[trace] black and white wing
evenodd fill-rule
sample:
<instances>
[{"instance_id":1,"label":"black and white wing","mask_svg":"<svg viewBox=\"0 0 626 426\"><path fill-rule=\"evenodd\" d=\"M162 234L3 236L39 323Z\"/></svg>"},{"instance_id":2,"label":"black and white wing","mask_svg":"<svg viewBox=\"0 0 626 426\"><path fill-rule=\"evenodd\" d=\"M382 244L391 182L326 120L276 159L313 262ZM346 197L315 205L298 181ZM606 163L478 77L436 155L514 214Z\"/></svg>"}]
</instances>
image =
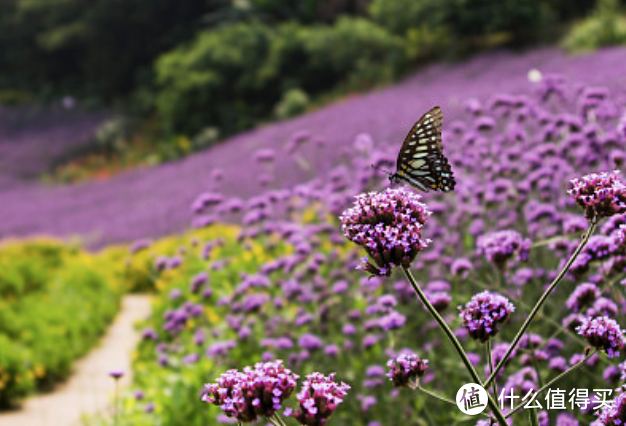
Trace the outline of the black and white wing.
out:
<instances>
[{"instance_id":1,"label":"black and white wing","mask_svg":"<svg viewBox=\"0 0 626 426\"><path fill-rule=\"evenodd\" d=\"M414 125L404 141L397 160L397 170L394 176L394 180L406 183L427 193L429 189L447 192L453 190L456 183L449 162L443 155L442 142L442 129L443 115L440 107L434 107L420 118Z\"/></svg>"}]
</instances>

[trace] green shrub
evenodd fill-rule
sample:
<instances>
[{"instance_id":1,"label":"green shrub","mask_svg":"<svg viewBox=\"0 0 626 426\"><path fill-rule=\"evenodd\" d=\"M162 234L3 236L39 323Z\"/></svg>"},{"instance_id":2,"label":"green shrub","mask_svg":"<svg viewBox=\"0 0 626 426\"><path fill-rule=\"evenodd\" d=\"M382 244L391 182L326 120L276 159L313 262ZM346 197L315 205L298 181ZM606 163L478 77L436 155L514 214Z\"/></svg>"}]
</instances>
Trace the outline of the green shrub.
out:
<instances>
[{"instance_id":1,"label":"green shrub","mask_svg":"<svg viewBox=\"0 0 626 426\"><path fill-rule=\"evenodd\" d=\"M403 43L401 38L390 34L386 30L372 22L365 19L343 17L334 26L317 27L305 41L305 49L308 59L309 74L314 76L315 80L303 84L302 88L309 93L320 93L336 86L343 87L353 90L367 88L381 82L388 82L396 75L403 64ZM313 86L312 90L309 85Z\"/></svg>"},{"instance_id":2,"label":"green shrub","mask_svg":"<svg viewBox=\"0 0 626 426\"><path fill-rule=\"evenodd\" d=\"M203 129L192 138L191 143L195 149L200 149L205 148L212 145L218 141L220 136L219 130L215 127L208 127Z\"/></svg>"},{"instance_id":3,"label":"green shrub","mask_svg":"<svg viewBox=\"0 0 626 426\"><path fill-rule=\"evenodd\" d=\"M269 118L273 108L288 97L289 90L300 89L313 98L333 90L349 90L360 89L391 80L403 61L403 43L400 37L390 35L383 28L364 19L342 18L335 25L305 27L292 23L272 27L257 22L226 25L215 30L201 33L193 43L176 49L160 57L155 66L158 86L157 107L169 132L195 134L207 127L219 128L220 134L229 134L252 126L262 120Z\"/></svg>"},{"instance_id":4,"label":"green shrub","mask_svg":"<svg viewBox=\"0 0 626 426\"><path fill-rule=\"evenodd\" d=\"M291 89L284 93L283 97L274 109L274 114L276 118L281 119L289 118L303 113L306 109L310 102L308 95L300 89Z\"/></svg>"},{"instance_id":5,"label":"green shrub","mask_svg":"<svg viewBox=\"0 0 626 426\"><path fill-rule=\"evenodd\" d=\"M425 25L431 27L435 27L442 24L441 10L437 6L438 1L428 0L372 0L370 5L369 12L373 19L393 33L404 36L411 28L418 28Z\"/></svg>"},{"instance_id":6,"label":"green shrub","mask_svg":"<svg viewBox=\"0 0 626 426\"><path fill-rule=\"evenodd\" d=\"M117 117L108 120L101 125L96 132L95 139L98 147L109 153L121 152L124 147L126 139L130 136L130 122L126 119L121 117Z\"/></svg>"},{"instance_id":7,"label":"green shrub","mask_svg":"<svg viewBox=\"0 0 626 426\"><path fill-rule=\"evenodd\" d=\"M45 389L69 375L73 361L88 351L99 339L118 310L121 293L118 278L118 267L79 249L51 240L33 240L22 242L8 242L0 247L0 342L0 409L14 405L36 388Z\"/></svg>"},{"instance_id":8,"label":"green shrub","mask_svg":"<svg viewBox=\"0 0 626 426\"><path fill-rule=\"evenodd\" d=\"M622 10L617 0L599 0L593 13L587 18L575 24L563 41L564 47L570 51L578 52L587 51L591 51L605 46L626 44L626 16Z\"/></svg>"},{"instance_id":9,"label":"green shrub","mask_svg":"<svg viewBox=\"0 0 626 426\"><path fill-rule=\"evenodd\" d=\"M201 27L204 14L214 11L218 5L214 2L179 2L168 0L95 0L88 2L81 0L2 0L0 4L0 60L2 67L0 78L0 89L9 88L29 91L38 95L60 96L69 93L93 97L101 102L128 96L140 84L149 85L152 78L150 71L154 59L163 52L193 37L196 30Z\"/></svg>"},{"instance_id":10,"label":"green shrub","mask_svg":"<svg viewBox=\"0 0 626 426\"><path fill-rule=\"evenodd\" d=\"M161 89L157 99L157 106L168 128L173 131L193 134L206 127L217 124L223 131L229 133L251 126L254 118L262 114L263 101L273 103L276 99L275 93L271 97L272 83L271 78L264 78L261 72L272 34L271 28L259 24L236 24L223 27L215 31L203 32L191 45L182 47L164 55L158 59L156 69L157 83ZM271 99L264 100L269 93Z\"/></svg>"},{"instance_id":11,"label":"green shrub","mask_svg":"<svg viewBox=\"0 0 626 426\"><path fill-rule=\"evenodd\" d=\"M34 97L30 93L20 90L6 89L4 90L0 90L0 105L19 106L33 101Z\"/></svg>"},{"instance_id":12,"label":"green shrub","mask_svg":"<svg viewBox=\"0 0 626 426\"><path fill-rule=\"evenodd\" d=\"M0 370L0 407L4 407L9 406L12 401L23 398L33 391L35 387L35 376L42 371L41 367L32 364L33 353L23 345L9 338L1 332L0 335Z\"/></svg>"},{"instance_id":13,"label":"green shrub","mask_svg":"<svg viewBox=\"0 0 626 426\"><path fill-rule=\"evenodd\" d=\"M445 50L439 50L439 56L452 53L461 54L496 45L525 45L545 40L555 33L557 17L562 15L562 9L567 9L569 15L571 6L565 5L556 0L548 1L536 0L522 1L511 0L493 1L481 0L477 1L455 0L372 0L369 11L371 16L384 27L396 34L404 35L419 28L425 35L429 32L446 33L451 41ZM577 9L581 15L585 9Z\"/></svg>"}]
</instances>

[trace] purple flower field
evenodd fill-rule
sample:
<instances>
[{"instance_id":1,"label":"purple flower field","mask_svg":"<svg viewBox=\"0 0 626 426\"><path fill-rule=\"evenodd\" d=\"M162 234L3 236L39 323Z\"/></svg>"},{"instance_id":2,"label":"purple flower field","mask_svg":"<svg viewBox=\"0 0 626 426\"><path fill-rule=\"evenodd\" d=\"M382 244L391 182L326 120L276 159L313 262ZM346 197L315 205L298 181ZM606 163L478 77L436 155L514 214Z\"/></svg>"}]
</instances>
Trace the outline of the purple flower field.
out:
<instances>
[{"instance_id":1,"label":"purple flower field","mask_svg":"<svg viewBox=\"0 0 626 426\"><path fill-rule=\"evenodd\" d=\"M540 81L528 83L526 73L502 89L470 97L467 87L449 85L447 93L459 87L443 130L443 149L456 179L455 191L422 193L406 188L387 188L388 176L375 168L392 171L405 126L394 125L399 135L377 134L374 119L356 131L357 120L366 120L366 104L386 117L394 114L381 108L392 98L410 100L400 95L436 71L432 68L390 89L341 103L309 116L238 137L236 145L302 122L309 123L350 106L354 115L334 117L323 131L337 135L320 144L312 130L301 127L271 147L250 147L250 169L259 170L256 183L236 189L227 176L236 172L225 167L187 205L198 232L215 233L210 237L190 237L188 244L164 251L137 241L135 255L151 257L157 293L153 316L146 321L136 369L136 385L157 408L140 404L128 415L136 425L228 422L233 418L247 422L260 416L275 425L283 425L280 415L306 425L321 425L333 413L332 424L380 425L426 418L422 424L469 424L450 399L467 382L484 387L488 420L477 418L471 423L485 425L623 425L626 420L621 387L626 376L622 309L626 309L626 187L621 170L626 162L626 88L621 80L573 80L573 70L592 72L588 56L558 62L572 67L569 77L547 72L545 63ZM197 382L210 380L202 392L213 417L178 407L199 402ZM622 49L594 54L593 62L617 68ZM532 391L545 404L528 411L523 403L505 400L503 395L530 396ZM554 408L552 396L572 391L584 403ZM291 373L275 375L277 360L305 380L294 391ZM238 215L242 226L230 232L220 221ZM427 93L455 73L448 69L423 92ZM529 58L552 57L545 51L524 56L526 69ZM472 88L487 88L489 82L482 77ZM233 153L225 145L206 152ZM194 164L202 155L170 167ZM613 393L614 401L601 406L607 393ZM321 385L317 392L312 385L311 372ZM281 397L294 392L297 402ZM508 62L522 68L519 57ZM332 157L319 150L332 149Z\"/></svg>"},{"instance_id":2,"label":"purple flower field","mask_svg":"<svg viewBox=\"0 0 626 426\"><path fill-rule=\"evenodd\" d=\"M31 178L49 160L40 156L56 156L58 152L70 147L68 142L82 140L75 133L87 136L96 127L99 117L85 116L83 124L72 130L71 138L54 126L39 140L39 134L48 130L42 125L11 132L0 129L0 204L1 208L0 235L4 237L49 234L60 236L81 235L89 246L98 247L105 244L166 235L189 227L194 213L188 208L201 192L214 192L246 199L268 189L292 188L296 184L328 176L332 167L343 162L357 150L368 150L367 141L353 144L358 135L366 133L380 146L387 145L397 150L408 129L420 115L434 105L440 105L444 112L444 149L456 169L463 168L457 179L462 184L457 192L461 203L471 196L472 188L485 188L484 174L479 170L512 168L525 152L512 153L508 158L490 157L476 150L467 151L472 144L461 139L469 130L453 127L452 123L468 111L478 113L487 107L487 101L500 93L534 95L543 85L528 82L528 71L536 68L544 74L562 74L571 83L568 90L575 90L579 83L593 87L602 86L611 91L614 105L623 105L625 80L622 67L626 60L626 49L609 49L585 56L567 57L558 50L545 48L521 54L501 53L482 56L465 63L432 65L389 88L368 94L358 95L304 116L241 134L203 152L183 160L153 168L128 172L106 181L47 188ZM578 168L563 169L547 147L524 162L525 172L535 174L537 181L551 179L566 184L567 180L580 175ZM554 225L552 207L542 201L529 201L525 215L542 221L529 221L531 234L549 236ZM482 203L499 203L512 191L522 191L511 187L511 182L502 178L488 185L495 191L483 193ZM496 122L489 116L483 116L474 123L476 135L490 130ZM470 224L470 233L480 235L485 224L475 221ZM500 216L497 225L504 226L515 222L516 218ZM506 131L513 137L516 131L512 124ZM203 221L208 224L213 218L205 217ZM46 141L46 146L39 145L37 140ZM578 119L565 115L562 120ZM552 83L558 90L559 80Z\"/></svg>"},{"instance_id":3,"label":"purple flower field","mask_svg":"<svg viewBox=\"0 0 626 426\"><path fill-rule=\"evenodd\" d=\"M18 188L22 188L24 184L37 178L42 173L48 171L52 164L73 150L81 148L90 140L98 126L107 117L108 113L98 112L89 112L63 109L59 106L7 108L0 106L0 191L11 191Z\"/></svg>"}]
</instances>

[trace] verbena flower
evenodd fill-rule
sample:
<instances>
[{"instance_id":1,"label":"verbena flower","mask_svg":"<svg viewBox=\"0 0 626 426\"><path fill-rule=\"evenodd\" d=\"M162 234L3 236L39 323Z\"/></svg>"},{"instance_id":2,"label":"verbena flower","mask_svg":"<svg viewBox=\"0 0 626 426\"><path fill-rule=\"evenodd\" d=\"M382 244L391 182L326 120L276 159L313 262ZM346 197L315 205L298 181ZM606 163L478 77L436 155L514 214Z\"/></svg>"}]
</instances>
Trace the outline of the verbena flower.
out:
<instances>
[{"instance_id":1,"label":"verbena flower","mask_svg":"<svg viewBox=\"0 0 626 426\"><path fill-rule=\"evenodd\" d=\"M619 381L621 376L621 372L619 368L613 365L608 365L603 372L603 379L607 382L613 385L616 385Z\"/></svg>"},{"instance_id":2,"label":"verbena flower","mask_svg":"<svg viewBox=\"0 0 626 426\"><path fill-rule=\"evenodd\" d=\"M469 271L473 270L473 266L470 260L465 258L459 258L455 259L450 267L451 273L456 276L460 276L465 278Z\"/></svg>"},{"instance_id":3,"label":"verbena flower","mask_svg":"<svg viewBox=\"0 0 626 426\"><path fill-rule=\"evenodd\" d=\"M305 333L298 339L298 345L302 348L311 351L319 349L323 347L323 340L313 334L309 333Z\"/></svg>"},{"instance_id":4,"label":"verbena flower","mask_svg":"<svg viewBox=\"0 0 626 426\"><path fill-rule=\"evenodd\" d=\"M380 318L378 322L380 326L386 331L398 329L403 327L406 322L406 317L396 311L392 311Z\"/></svg>"},{"instance_id":5,"label":"verbena flower","mask_svg":"<svg viewBox=\"0 0 626 426\"><path fill-rule=\"evenodd\" d=\"M606 351L609 358L611 358L619 356L619 351L624 345L624 333L617 322L610 318L602 316L603 317L584 318L581 325L575 329L592 347Z\"/></svg>"},{"instance_id":6,"label":"verbena flower","mask_svg":"<svg viewBox=\"0 0 626 426\"><path fill-rule=\"evenodd\" d=\"M393 387L406 387L415 385L424 374L427 368L428 360L423 360L416 354L410 351L406 350L400 353L397 357L388 361L387 365L390 370L387 375L393 383Z\"/></svg>"},{"instance_id":7,"label":"verbena flower","mask_svg":"<svg viewBox=\"0 0 626 426\"><path fill-rule=\"evenodd\" d=\"M134 242L133 243L129 249L129 251L132 255L139 252L150 247L152 245L152 241L148 239L142 239Z\"/></svg>"},{"instance_id":8,"label":"verbena flower","mask_svg":"<svg viewBox=\"0 0 626 426\"><path fill-rule=\"evenodd\" d=\"M429 301L437 311L437 312L441 313L446 310L449 305L452 301L452 297L446 292L440 291L442 292L435 292L427 291L426 294Z\"/></svg>"},{"instance_id":9,"label":"verbena flower","mask_svg":"<svg viewBox=\"0 0 626 426\"><path fill-rule=\"evenodd\" d=\"M483 235L478 238L477 243L478 253L483 255L491 262L502 268L505 266L507 261L516 256L518 261L527 261L530 248L532 243L530 239L521 237L523 236L514 230L502 230Z\"/></svg>"},{"instance_id":10,"label":"verbena flower","mask_svg":"<svg viewBox=\"0 0 626 426\"><path fill-rule=\"evenodd\" d=\"M343 382L339 383L335 382L335 372L327 376L316 372L307 376L303 384L300 392L296 394L299 404L299 409L294 411L289 408L285 410L285 415L295 418L301 425L308 426L318 426L325 425L328 419L336 410L339 404L343 403L343 399L351 387Z\"/></svg>"},{"instance_id":11,"label":"verbena flower","mask_svg":"<svg viewBox=\"0 0 626 426\"><path fill-rule=\"evenodd\" d=\"M583 283L578 285L567 300L566 305L572 312L581 312L585 308L593 304L593 302L601 295L600 289L594 283Z\"/></svg>"},{"instance_id":12,"label":"verbena flower","mask_svg":"<svg viewBox=\"0 0 626 426\"><path fill-rule=\"evenodd\" d=\"M223 201L223 197L221 194L215 193L206 192L199 195L195 199L192 204L192 210L194 213L198 213L202 212L206 208L212 206L218 205Z\"/></svg>"},{"instance_id":13,"label":"verbena flower","mask_svg":"<svg viewBox=\"0 0 626 426\"><path fill-rule=\"evenodd\" d=\"M586 176L580 179L572 179L573 188L568 191L570 195L585 212L585 216L591 221L596 221L602 218L608 217L626 212L626 187L618 178L619 171L615 171L611 173L602 172L598 174L594 173Z\"/></svg>"},{"instance_id":14,"label":"verbena flower","mask_svg":"<svg viewBox=\"0 0 626 426\"><path fill-rule=\"evenodd\" d=\"M616 303L610 299L605 297L599 297L594 303L592 307L587 310L586 314L589 316L604 316L612 318L616 317L619 312L619 309Z\"/></svg>"},{"instance_id":15,"label":"verbena flower","mask_svg":"<svg viewBox=\"0 0 626 426\"><path fill-rule=\"evenodd\" d=\"M511 314L515 309L512 303L506 297L488 291L484 291L473 296L471 300L466 305L464 309L459 305L460 315L464 326L472 338L477 339L484 343L499 332L498 325L504 323L509 319Z\"/></svg>"},{"instance_id":16,"label":"verbena flower","mask_svg":"<svg viewBox=\"0 0 626 426\"><path fill-rule=\"evenodd\" d=\"M266 417L271 416L281 409L282 402L291 395L296 386L296 380L300 377L284 367L281 360L263 363L258 363L253 367L245 367L243 372L235 370L230 370L222 374L215 383L206 384L203 392L202 401L218 406L229 417L233 417L242 422L253 422L261 416Z\"/></svg>"},{"instance_id":17,"label":"verbena flower","mask_svg":"<svg viewBox=\"0 0 626 426\"><path fill-rule=\"evenodd\" d=\"M198 292L203 285L207 283L208 279L208 274L204 271L197 273L191 280L190 285L190 292L194 294Z\"/></svg>"},{"instance_id":18,"label":"verbena flower","mask_svg":"<svg viewBox=\"0 0 626 426\"><path fill-rule=\"evenodd\" d=\"M623 426L626 422L626 393L620 393L615 399L606 406L604 406L599 414L599 418L590 425L593 426Z\"/></svg>"},{"instance_id":19,"label":"verbena flower","mask_svg":"<svg viewBox=\"0 0 626 426\"><path fill-rule=\"evenodd\" d=\"M568 413L562 413L558 415L557 420L556 426L579 426L580 423L578 421L572 414ZM550 423L545 423L548 424Z\"/></svg>"},{"instance_id":20,"label":"verbena flower","mask_svg":"<svg viewBox=\"0 0 626 426\"><path fill-rule=\"evenodd\" d=\"M116 380L120 379L124 374L124 372L120 370L113 370L108 373L110 377L111 377Z\"/></svg>"},{"instance_id":21,"label":"verbena flower","mask_svg":"<svg viewBox=\"0 0 626 426\"><path fill-rule=\"evenodd\" d=\"M340 218L342 222L342 231L348 239L365 248L373 263L364 257L362 267L372 275L389 276L393 268L398 266L408 268L419 252L429 244L430 240L422 238L422 229L430 214L425 205L419 202L421 197L417 194L401 189L388 189L382 192L362 194L357 196L353 207L345 211Z\"/></svg>"}]
</instances>

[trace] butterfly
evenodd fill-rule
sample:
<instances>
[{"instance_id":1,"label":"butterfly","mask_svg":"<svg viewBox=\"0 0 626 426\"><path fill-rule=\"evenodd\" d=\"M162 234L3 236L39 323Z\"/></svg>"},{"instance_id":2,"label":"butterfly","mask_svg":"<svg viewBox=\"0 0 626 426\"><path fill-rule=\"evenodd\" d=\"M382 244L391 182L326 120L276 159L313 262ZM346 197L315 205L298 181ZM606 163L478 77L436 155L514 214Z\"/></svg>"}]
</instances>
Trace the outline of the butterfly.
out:
<instances>
[{"instance_id":1,"label":"butterfly","mask_svg":"<svg viewBox=\"0 0 626 426\"><path fill-rule=\"evenodd\" d=\"M443 154L441 133L443 117L440 107L436 106L424 114L414 125L406 137L398 156L395 173L388 175L392 183L406 184L421 191L438 190L445 192L452 191L456 183L449 162Z\"/></svg>"}]
</instances>

